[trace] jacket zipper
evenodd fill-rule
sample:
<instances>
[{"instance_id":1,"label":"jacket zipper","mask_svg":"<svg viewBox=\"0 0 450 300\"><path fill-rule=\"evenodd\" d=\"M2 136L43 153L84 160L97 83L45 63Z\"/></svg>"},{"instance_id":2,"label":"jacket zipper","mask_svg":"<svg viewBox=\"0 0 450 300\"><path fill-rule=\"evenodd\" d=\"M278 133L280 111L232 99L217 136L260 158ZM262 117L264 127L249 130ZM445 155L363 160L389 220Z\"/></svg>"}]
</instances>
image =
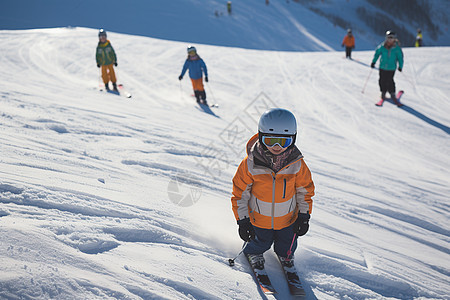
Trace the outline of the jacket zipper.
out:
<instances>
[{"instance_id":1,"label":"jacket zipper","mask_svg":"<svg viewBox=\"0 0 450 300\"><path fill-rule=\"evenodd\" d=\"M287 198L286 197L286 178L284 178L283 194L283 199Z\"/></svg>"},{"instance_id":2,"label":"jacket zipper","mask_svg":"<svg viewBox=\"0 0 450 300\"><path fill-rule=\"evenodd\" d=\"M276 177L276 173L272 172L271 173L273 179L272 194L272 201L271 220L271 228L274 229L274 220L275 202L275 189ZM279 172L284 169L301 159L299 159L290 163L281 169ZM286 179L285 182L285 187L283 188L286 188Z\"/></svg>"},{"instance_id":3,"label":"jacket zipper","mask_svg":"<svg viewBox=\"0 0 450 300\"><path fill-rule=\"evenodd\" d=\"M274 219L275 201L275 192L276 178L276 174L274 173L272 173L273 182L272 193L272 203L271 220L271 228L274 229Z\"/></svg>"}]
</instances>

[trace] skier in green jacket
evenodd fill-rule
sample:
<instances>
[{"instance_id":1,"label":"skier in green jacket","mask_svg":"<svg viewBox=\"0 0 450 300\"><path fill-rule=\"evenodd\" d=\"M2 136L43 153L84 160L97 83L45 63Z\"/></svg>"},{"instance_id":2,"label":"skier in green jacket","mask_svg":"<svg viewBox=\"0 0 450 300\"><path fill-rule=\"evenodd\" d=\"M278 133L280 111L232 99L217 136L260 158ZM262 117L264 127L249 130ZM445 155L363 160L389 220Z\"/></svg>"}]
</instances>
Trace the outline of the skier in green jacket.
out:
<instances>
[{"instance_id":1,"label":"skier in green jacket","mask_svg":"<svg viewBox=\"0 0 450 300\"><path fill-rule=\"evenodd\" d=\"M113 86L114 91L117 91L116 77L115 72L113 66L117 66L117 58L114 50L110 42L107 38L106 32L104 29L100 29L99 34L99 42L96 51L96 57L97 67L99 68L101 67L102 74L102 78L105 85L106 90L109 90L109 81L111 81Z\"/></svg>"},{"instance_id":2,"label":"skier in green jacket","mask_svg":"<svg viewBox=\"0 0 450 300\"><path fill-rule=\"evenodd\" d=\"M381 94L381 98L385 99L386 92L389 92L391 98L395 103L397 99L395 95L396 89L394 79L394 75L398 65L398 69L401 73L402 71L404 61L403 58L403 53L399 45L397 40L396 35L393 31L387 31L385 41L379 45L376 49L371 65L373 69L379 57L381 57L380 61L379 70L379 83Z\"/></svg>"}]
</instances>

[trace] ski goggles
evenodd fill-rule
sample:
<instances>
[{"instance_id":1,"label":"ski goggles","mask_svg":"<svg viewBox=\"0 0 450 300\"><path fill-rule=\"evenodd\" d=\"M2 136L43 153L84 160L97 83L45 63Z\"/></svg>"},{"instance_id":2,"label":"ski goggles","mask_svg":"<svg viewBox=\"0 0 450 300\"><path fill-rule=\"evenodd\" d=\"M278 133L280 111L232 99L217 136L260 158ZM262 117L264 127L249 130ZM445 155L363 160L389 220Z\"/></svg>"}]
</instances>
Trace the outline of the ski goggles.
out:
<instances>
[{"instance_id":1,"label":"ski goggles","mask_svg":"<svg viewBox=\"0 0 450 300\"><path fill-rule=\"evenodd\" d=\"M293 137L291 136L282 137L280 136L263 136L261 139L263 144L267 147L272 147L278 144L280 147L285 148L289 147L293 142Z\"/></svg>"}]
</instances>

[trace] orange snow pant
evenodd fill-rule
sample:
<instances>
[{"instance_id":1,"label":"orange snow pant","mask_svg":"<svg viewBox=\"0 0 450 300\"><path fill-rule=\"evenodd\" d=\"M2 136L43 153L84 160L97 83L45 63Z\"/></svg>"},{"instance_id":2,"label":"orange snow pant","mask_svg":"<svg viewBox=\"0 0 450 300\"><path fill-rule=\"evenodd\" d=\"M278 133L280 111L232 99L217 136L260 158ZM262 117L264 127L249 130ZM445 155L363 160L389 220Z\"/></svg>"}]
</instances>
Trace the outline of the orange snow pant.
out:
<instances>
[{"instance_id":1,"label":"orange snow pant","mask_svg":"<svg viewBox=\"0 0 450 300\"><path fill-rule=\"evenodd\" d=\"M195 91L204 91L203 80L202 76L201 78L197 79L193 79L191 78L193 89Z\"/></svg>"},{"instance_id":2,"label":"orange snow pant","mask_svg":"<svg viewBox=\"0 0 450 300\"><path fill-rule=\"evenodd\" d=\"M116 83L116 79L115 72L112 64L109 65L103 65L101 66L102 76L103 81L106 85L110 80L112 83Z\"/></svg>"}]
</instances>

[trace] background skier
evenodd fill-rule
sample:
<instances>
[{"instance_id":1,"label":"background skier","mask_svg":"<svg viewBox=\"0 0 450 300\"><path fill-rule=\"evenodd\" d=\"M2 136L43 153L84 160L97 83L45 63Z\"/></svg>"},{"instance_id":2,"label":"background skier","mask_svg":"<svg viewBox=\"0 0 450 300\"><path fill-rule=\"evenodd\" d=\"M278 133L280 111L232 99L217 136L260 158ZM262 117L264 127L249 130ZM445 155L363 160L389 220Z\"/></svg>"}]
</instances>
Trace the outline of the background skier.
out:
<instances>
[{"instance_id":1,"label":"background skier","mask_svg":"<svg viewBox=\"0 0 450 300\"><path fill-rule=\"evenodd\" d=\"M232 5L231 1L228 1L227 4L227 11L230 16L232 13Z\"/></svg>"},{"instance_id":2,"label":"background skier","mask_svg":"<svg viewBox=\"0 0 450 300\"><path fill-rule=\"evenodd\" d=\"M203 83L203 72L205 76L205 81L208 82L208 76L206 64L204 62L197 53L196 48L192 46L187 47L188 56L185 62L180 77L179 75L179 80L181 80L188 69L189 69L189 75L191 79L195 97L198 103L207 104L206 98L206 94Z\"/></svg>"},{"instance_id":3,"label":"background skier","mask_svg":"<svg viewBox=\"0 0 450 300\"><path fill-rule=\"evenodd\" d=\"M99 34L99 42L96 51L96 55L97 67L101 68L102 78L105 85L106 90L109 90L109 81L111 81L113 86L113 90L117 91L116 76L114 70L113 65L117 66L117 58L114 50L109 40L107 40L107 35L105 29L100 29Z\"/></svg>"},{"instance_id":4,"label":"background skier","mask_svg":"<svg viewBox=\"0 0 450 300\"><path fill-rule=\"evenodd\" d=\"M294 252L297 246L297 239L293 242L295 234L299 236L305 235L309 228L309 221L312 208L312 197L314 193L314 185L310 171L304 161L303 156L295 144L297 129L296 119L290 111L279 108L274 108L263 113L259 120L258 131L247 143L247 150L248 156L241 162L233 179L232 208L239 227L239 236L245 241L249 242L243 251L253 268L263 269L264 265L263 253L274 243L274 250L284 265L293 267L293 257L289 257L290 251Z\"/></svg>"},{"instance_id":5,"label":"background skier","mask_svg":"<svg viewBox=\"0 0 450 300\"><path fill-rule=\"evenodd\" d=\"M346 57L351 59L351 53L353 48L354 50L355 46L355 39L352 33L352 29L348 29L346 34L342 42L342 47L344 47L345 45Z\"/></svg>"},{"instance_id":6,"label":"background skier","mask_svg":"<svg viewBox=\"0 0 450 300\"><path fill-rule=\"evenodd\" d=\"M417 32L415 43L415 47L422 47L423 45L423 38L422 34L421 29L418 29Z\"/></svg>"},{"instance_id":7,"label":"background skier","mask_svg":"<svg viewBox=\"0 0 450 300\"><path fill-rule=\"evenodd\" d=\"M397 103L395 92L396 88L394 80L394 75L398 65L398 69L401 73L403 66L404 61L403 58L403 53L398 43L395 33L391 31L387 31L386 34L385 41L380 44L376 49L371 65L372 68L374 68L377 61L380 56L379 75L379 85L381 93L381 98L385 99L386 92L389 92L392 100Z\"/></svg>"}]
</instances>

